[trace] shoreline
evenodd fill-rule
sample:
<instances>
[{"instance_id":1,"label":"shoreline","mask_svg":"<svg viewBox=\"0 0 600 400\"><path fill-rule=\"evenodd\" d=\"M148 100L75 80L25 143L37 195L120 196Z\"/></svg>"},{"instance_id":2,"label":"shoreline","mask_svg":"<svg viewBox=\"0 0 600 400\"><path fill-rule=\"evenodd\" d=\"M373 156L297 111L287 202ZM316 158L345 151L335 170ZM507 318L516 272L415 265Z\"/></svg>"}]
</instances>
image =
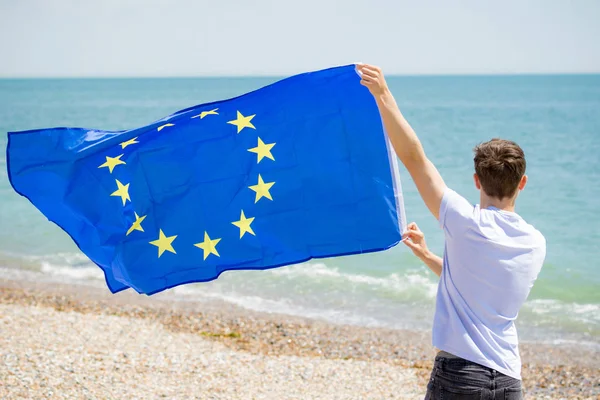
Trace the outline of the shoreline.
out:
<instances>
[{"instance_id":1,"label":"shoreline","mask_svg":"<svg viewBox=\"0 0 600 400\"><path fill-rule=\"evenodd\" d=\"M252 311L218 300L195 302L174 301L157 296L149 297L127 292L112 295L109 291L85 286L2 280L0 284L0 306L9 317L1 315L3 361L0 365L0 374L10 376L5 385L0 384L0 397L13 398L27 377L39 376L41 365L14 366L7 360L34 350L42 351L56 333L49 325L67 316L77 325L90 318L94 321L109 321L116 327L127 326L134 330L146 325L166 336L198 342L200 346L217 346L221 350L202 354L218 354L222 351L255 364L277 365L277 370L268 377L245 376L249 371L242 372L237 386L223 377L219 381L220 371L210 366L183 381L196 384L198 376L211 377L211 382L219 382L211 392L192 396L210 395L215 398L249 398L235 391L236 387L257 387L256 398L285 386L279 378L290 375L290 365L309 364L313 370L326 367L328 371L345 371L337 377L340 388L325 376L300 377L300 383L291 384L279 398L306 398L323 396L327 398L361 398L360 391L369 398L369 387L376 398L423 398L435 353L431 345L429 332L423 332L342 325L301 317ZM526 397L575 398L596 398L600 393L600 352L576 346L522 343L520 347L523 364L523 383ZM20 343L14 338L22 334L28 318L41 324L38 331L24 334L31 343ZM146 351L166 357L177 348L167 351L149 339ZM130 379L142 378L150 381L159 370L151 369L136 372ZM82 393L86 386L81 383L63 389L65 393ZM59 367L53 372L67 382L73 373ZM105 359L102 364L106 372L119 366L120 362ZM92 330L89 334L92 340L106 340L102 331ZM29 383L27 397L46 397L43 391L34 391ZM181 359L180 365L183 369L197 364L191 359ZM66 330L62 336L76 336L86 325L79 329ZM67 357L71 352L59 347L52 350ZM123 343L124 353L137 342ZM86 352L94 352L93 342L86 345ZM140 396L139 390L128 397ZM178 397L173 391L167 397ZM45 319L39 316L51 315Z\"/></svg>"}]
</instances>

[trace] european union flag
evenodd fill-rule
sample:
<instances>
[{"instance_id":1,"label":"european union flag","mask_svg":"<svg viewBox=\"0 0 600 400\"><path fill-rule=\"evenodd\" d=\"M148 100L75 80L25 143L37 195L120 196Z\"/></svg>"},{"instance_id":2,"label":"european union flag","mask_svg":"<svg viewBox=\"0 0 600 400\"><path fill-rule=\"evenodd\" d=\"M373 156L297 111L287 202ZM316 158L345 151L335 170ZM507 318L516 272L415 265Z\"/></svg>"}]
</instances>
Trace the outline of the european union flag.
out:
<instances>
[{"instance_id":1,"label":"european union flag","mask_svg":"<svg viewBox=\"0 0 600 400\"><path fill-rule=\"evenodd\" d=\"M7 154L9 179L17 192L26 197L44 214L68 233L84 253L104 271L109 289L114 292L130 287L141 293L151 294L185 283L214 280L225 270L271 268L305 261L310 259L383 250L399 243L404 222L402 200L396 160L386 139L375 102L360 81L353 65L294 76L236 98L188 108L145 127L117 132L76 128L58 128L9 133Z\"/></svg>"}]
</instances>

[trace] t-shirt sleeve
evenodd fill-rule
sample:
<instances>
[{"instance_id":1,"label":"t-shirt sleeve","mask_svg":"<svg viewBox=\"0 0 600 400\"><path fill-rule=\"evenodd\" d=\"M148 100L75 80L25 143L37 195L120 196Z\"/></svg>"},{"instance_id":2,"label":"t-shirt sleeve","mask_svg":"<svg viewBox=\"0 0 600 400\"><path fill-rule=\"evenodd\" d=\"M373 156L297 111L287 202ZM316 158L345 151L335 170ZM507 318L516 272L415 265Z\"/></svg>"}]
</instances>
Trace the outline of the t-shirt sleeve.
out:
<instances>
[{"instance_id":1,"label":"t-shirt sleeve","mask_svg":"<svg viewBox=\"0 0 600 400\"><path fill-rule=\"evenodd\" d=\"M440 205L439 218L440 227L442 227L446 233L451 235L465 230L469 223L473 217L474 206L463 197L451 189L450 188L446 188Z\"/></svg>"}]
</instances>

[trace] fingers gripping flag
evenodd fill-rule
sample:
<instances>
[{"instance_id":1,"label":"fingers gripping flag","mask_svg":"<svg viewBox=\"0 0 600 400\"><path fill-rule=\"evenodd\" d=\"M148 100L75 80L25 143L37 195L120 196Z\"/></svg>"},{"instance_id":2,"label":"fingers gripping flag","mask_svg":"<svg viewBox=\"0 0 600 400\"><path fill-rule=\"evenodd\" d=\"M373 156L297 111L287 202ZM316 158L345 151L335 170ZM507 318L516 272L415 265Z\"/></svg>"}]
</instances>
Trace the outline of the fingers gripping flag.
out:
<instances>
[{"instance_id":1,"label":"fingers gripping flag","mask_svg":"<svg viewBox=\"0 0 600 400\"><path fill-rule=\"evenodd\" d=\"M10 133L7 154L9 179L17 192L26 197L44 214L68 233L84 253L104 271L109 289L114 292L131 287L140 293L151 294L182 284L216 279L223 271L239 269L266 269L305 261L310 259L383 250L399 243L405 219L396 160L386 139L375 103L351 65L295 76L236 98L188 108L143 128L116 132L75 128L59 128Z\"/></svg>"}]
</instances>

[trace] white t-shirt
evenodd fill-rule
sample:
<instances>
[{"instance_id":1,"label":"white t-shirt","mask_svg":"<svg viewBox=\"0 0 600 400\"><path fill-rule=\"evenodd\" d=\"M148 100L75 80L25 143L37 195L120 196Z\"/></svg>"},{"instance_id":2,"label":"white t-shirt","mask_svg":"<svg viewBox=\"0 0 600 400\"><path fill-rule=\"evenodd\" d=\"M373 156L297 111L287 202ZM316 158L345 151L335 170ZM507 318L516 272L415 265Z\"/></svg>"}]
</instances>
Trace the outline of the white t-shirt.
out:
<instances>
[{"instance_id":1,"label":"white t-shirt","mask_svg":"<svg viewBox=\"0 0 600 400\"><path fill-rule=\"evenodd\" d=\"M445 248L441 278L438 288L433 328L433 345L439 349L476 363L480 364L517 379L521 379L521 362L519 353L517 332L514 322L540 271L545 257L546 249L545 239L541 233L522 219L518 214L493 208L481 209L478 204L474 206L451 189L446 189L441 203L439 220L445 234Z\"/></svg>"}]
</instances>

